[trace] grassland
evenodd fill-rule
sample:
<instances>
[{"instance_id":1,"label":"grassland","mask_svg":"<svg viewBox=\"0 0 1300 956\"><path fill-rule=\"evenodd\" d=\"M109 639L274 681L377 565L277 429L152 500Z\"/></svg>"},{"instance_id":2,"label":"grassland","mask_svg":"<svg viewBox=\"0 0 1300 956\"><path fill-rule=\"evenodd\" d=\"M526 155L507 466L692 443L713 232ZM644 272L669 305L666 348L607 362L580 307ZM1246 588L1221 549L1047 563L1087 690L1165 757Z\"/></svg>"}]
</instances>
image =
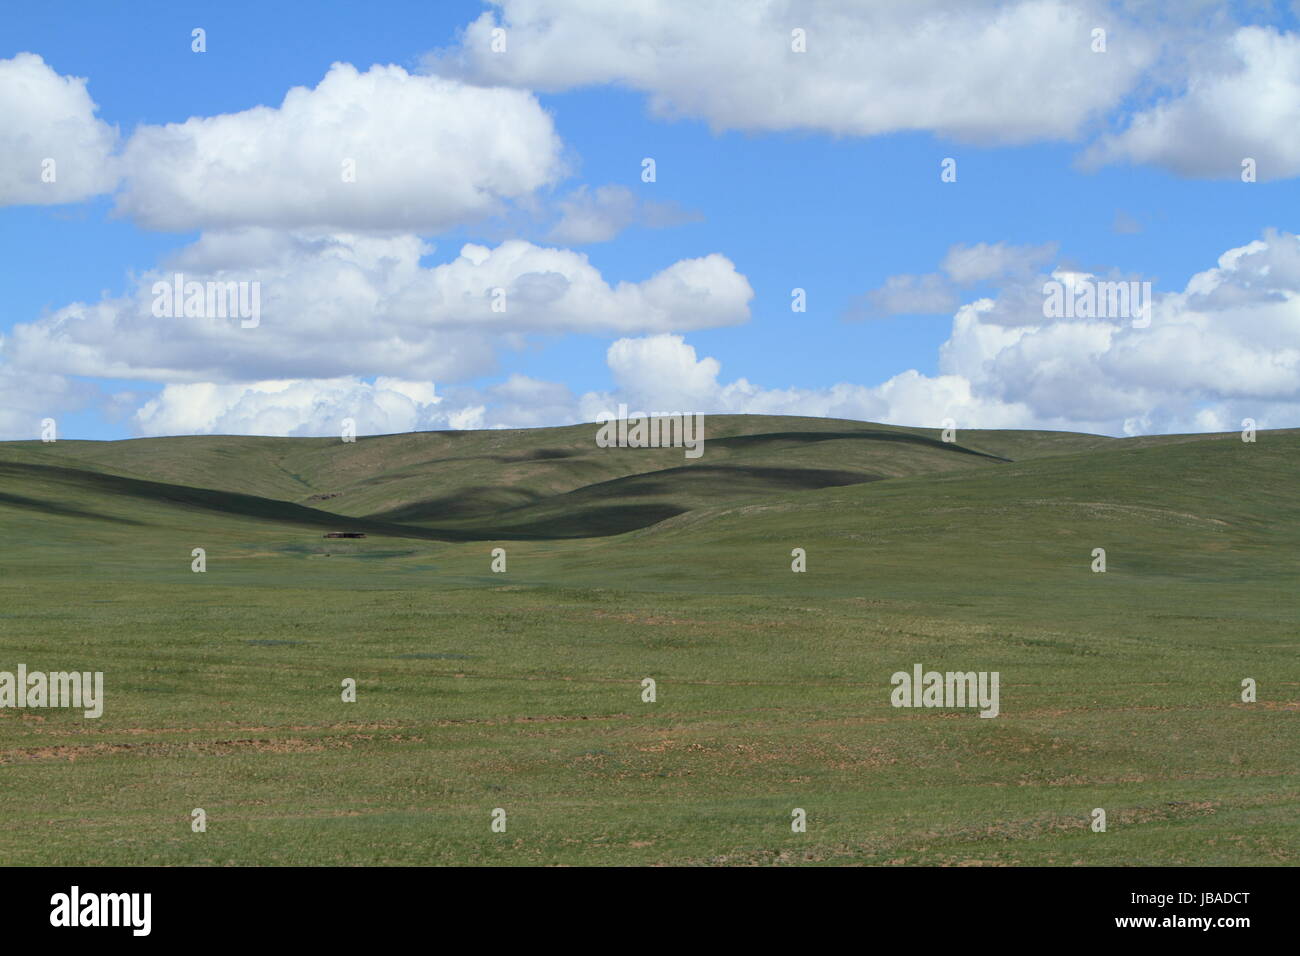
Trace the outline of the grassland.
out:
<instances>
[{"instance_id":1,"label":"grassland","mask_svg":"<svg viewBox=\"0 0 1300 956\"><path fill-rule=\"evenodd\" d=\"M1300 481L1300 430L1261 432L1253 445L1232 434L1119 439L1051 432L963 432L950 444L933 431L816 418L712 417L703 458L686 460L680 449L597 449L593 426L519 431L439 432L339 440L197 437L122 442L0 443L0 669L104 671L106 707L98 721L69 710L0 709L0 864L1191 864L1294 865L1300 857ZM889 675L919 662L928 669L1000 672L1002 714L891 708ZM1259 702L1240 701L1244 677L1258 680ZM791 549L807 550L807 573L791 573ZM792 808L807 810L807 833L791 832ZM1107 810L1107 833L1089 830L1094 807ZM490 571L494 547L507 549L507 572ZM1107 573L1090 571L1095 547L1107 549ZM191 832L191 809L207 811L207 832ZM192 549L206 549L207 572L191 572ZM642 678L657 681L657 701L641 702ZM506 809L507 832L491 832L490 813ZM341 701L343 679L356 679L358 701ZM364 540L325 539L327 531L364 531Z\"/></svg>"}]
</instances>

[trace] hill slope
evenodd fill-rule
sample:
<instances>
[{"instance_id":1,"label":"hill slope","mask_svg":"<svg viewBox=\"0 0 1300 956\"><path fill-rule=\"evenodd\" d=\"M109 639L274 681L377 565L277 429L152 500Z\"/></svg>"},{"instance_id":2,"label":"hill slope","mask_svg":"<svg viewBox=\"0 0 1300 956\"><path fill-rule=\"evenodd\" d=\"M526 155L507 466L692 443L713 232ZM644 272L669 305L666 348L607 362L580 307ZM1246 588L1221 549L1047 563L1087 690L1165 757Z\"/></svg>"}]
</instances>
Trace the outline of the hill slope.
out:
<instances>
[{"instance_id":1,"label":"hill slope","mask_svg":"<svg viewBox=\"0 0 1300 956\"><path fill-rule=\"evenodd\" d=\"M0 444L0 667L103 670L107 685L104 717L0 709L0 853L13 863L782 863L1295 864L1300 854L1300 649L1295 585L1300 578L1300 430L1261 432L1255 444L1213 435L1118 439L1044 432L965 432L948 444L936 432L840 421L739 416L712 418L702 459L685 460L680 449L596 449L593 425L532 431L410 434L358 440L225 438ZM890 707L890 675L918 663L939 670L998 670L1002 681L1001 715ZM510 811L510 840L496 839L486 824L493 807ZM187 814L198 805L209 811L210 832L192 839ZM790 832L791 807L808 810L808 833ZM1093 808L1108 810L1108 833L1089 831ZM490 549L505 547L508 570L492 572ZM365 530L364 540L324 539L330 530ZM1258 681L1258 702L1241 701L1242 679ZM342 679L357 680L357 702L341 702ZM192 548L206 550L206 573L191 571ZM643 678L657 680L657 701L642 701ZM806 551L807 571L791 571L795 548ZM1096 548L1106 549L1106 573L1092 571Z\"/></svg>"},{"instance_id":2,"label":"hill slope","mask_svg":"<svg viewBox=\"0 0 1300 956\"><path fill-rule=\"evenodd\" d=\"M336 440L203 437L110 442L6 443L0 453L0 478L25 486L48 483L68 489L63 502L51 500L53 508L67 507L67 497L90 500L116 496L297 523L320 524L319 512L342 516L347 528L424 538L589 536L630 531L705 503L782 491L986 466L1002 459L913 430L811 419L777 419L731 416L711 420L704 458L686 459L682 449L598 449L593 425L521 431L443 432L361 438L353 444Z\"/></svg>"}]
</instances>

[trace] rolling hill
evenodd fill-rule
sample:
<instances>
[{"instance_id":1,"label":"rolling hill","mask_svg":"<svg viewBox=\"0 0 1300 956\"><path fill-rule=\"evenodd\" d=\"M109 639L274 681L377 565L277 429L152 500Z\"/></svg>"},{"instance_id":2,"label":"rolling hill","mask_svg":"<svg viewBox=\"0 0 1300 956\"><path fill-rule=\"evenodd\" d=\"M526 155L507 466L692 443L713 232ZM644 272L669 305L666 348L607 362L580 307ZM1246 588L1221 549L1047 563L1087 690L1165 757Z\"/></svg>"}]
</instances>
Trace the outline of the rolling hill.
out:
<instances>
[{"instance_id":1,"label":"rolling hill","mask_svg":"<svg viewBox=\"0 0 1300 956\"><path fill-rule=\"evenodd\" d=\"M0 709L0 852L16 863L1117 863L1295 863L1300 842L1300 667L1296 586L1300 576L1300 431L1118 438L1055 432L968 431L945 443L937 431L805 417L713 416L702 458L685 460L681 449L598 449L593 426L393 435L343 441L209 436L106 442L0 442L0 666L104 671L105 716ZM1001 672L1002 714L891 708L890 674L912 667ZM488 830L494 807L510 812L509 839ZM808 810L808 833L790 832L793 807ZM1107 833L1088 829L1095 807L1108 809ZM213 822L203 835L188 826L196 806ZM1259 682L1258 702L1241 701L1244 678ZM343 679L357 681L357 702L340 701ZM507 571L493 573L490 551L505 548ZM657 701L642 702L643 678L657 681ZM205 549L206 572L191 571L192 549ZM806 552L807 572L791 571L793 549ZM1094 549L1106 549L1106 573L1093 572ZM331 531L365 532L363 540L325 539Z\"/></svg>"}]
</instances>

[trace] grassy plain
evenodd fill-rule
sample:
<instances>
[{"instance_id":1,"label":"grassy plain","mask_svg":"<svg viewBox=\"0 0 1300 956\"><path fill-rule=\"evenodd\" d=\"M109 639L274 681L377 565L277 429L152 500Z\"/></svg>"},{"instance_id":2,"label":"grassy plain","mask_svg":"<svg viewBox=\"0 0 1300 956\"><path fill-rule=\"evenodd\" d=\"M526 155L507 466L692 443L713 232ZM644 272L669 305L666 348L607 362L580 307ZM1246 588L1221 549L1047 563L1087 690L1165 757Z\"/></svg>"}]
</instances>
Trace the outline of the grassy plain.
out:
<instances>
[{"instance_id":1,"label":"grassy plain","mask_svg":"<svg viewBox=\"0 0 1300 956\"><path fill-rule=\"evenodd\" d=\"M680 449L597 449L592 425L520 431L440 432L339 440L202 437L109 442L0 442L0 669L104 671L106 703L97 721L70 710L0 709L0 864L1296 864L1300 859L1300 481L1300 430L1261 432L1253 445L1232 434L1118 439L1050 432L962 432L949 444L934 431L812 418L712 417L703 457L688 461ZM917 663L929 670L999 671L1002 713L890 707L890 676ZM1245 677L1258 681L1258 703L1241 702ZM807 572L791 572L792 548L807 550ZM807 833L791 832L793 808L807 810ZM1107 810L1107 833L1089 830L1095 807ZM206 573L191 572L192 548L206 549ZM191 832L192 809L207 811L207 832ZM489 570L495 547L507 551L506 573ZM324 539L326 531L365 531L364 540ZM1107 573L1090 571L1096 547L1106 548ZM358 701L341 701L343 679L356 679ZM489 828L496 807L508 813L505 834ZM644 677L657 681L657 701L641 701Z\"/></svg>"}]
</instances>

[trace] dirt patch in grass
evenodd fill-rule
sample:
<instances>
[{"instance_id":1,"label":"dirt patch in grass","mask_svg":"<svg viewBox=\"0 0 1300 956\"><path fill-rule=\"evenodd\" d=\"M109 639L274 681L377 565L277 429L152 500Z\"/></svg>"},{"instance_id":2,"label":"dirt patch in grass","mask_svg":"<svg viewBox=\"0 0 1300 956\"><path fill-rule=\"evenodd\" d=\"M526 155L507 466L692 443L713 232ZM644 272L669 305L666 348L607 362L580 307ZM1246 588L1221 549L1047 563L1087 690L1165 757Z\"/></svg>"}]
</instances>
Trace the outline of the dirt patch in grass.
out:
<instances>
[{"instance_id":1,"label":"dirt patch in grass","mask_svg":"<svg viewBox=\"0 0 1300 956\"><path fill-rule=\"evenodd\" d=\"M378 740L386 742L423 742L423 737L398 734L352 734L339 737L305 738L252 738L225 740L158 743L101 743L78 745L62 745L16 748L0 752L0 764L45 760L65 760L72 762L80 759L123 754L151 758L193 755L222 756L243 753L314 753L334 749L350 749L359 744Z\"/></svg>"}]
</instances>

